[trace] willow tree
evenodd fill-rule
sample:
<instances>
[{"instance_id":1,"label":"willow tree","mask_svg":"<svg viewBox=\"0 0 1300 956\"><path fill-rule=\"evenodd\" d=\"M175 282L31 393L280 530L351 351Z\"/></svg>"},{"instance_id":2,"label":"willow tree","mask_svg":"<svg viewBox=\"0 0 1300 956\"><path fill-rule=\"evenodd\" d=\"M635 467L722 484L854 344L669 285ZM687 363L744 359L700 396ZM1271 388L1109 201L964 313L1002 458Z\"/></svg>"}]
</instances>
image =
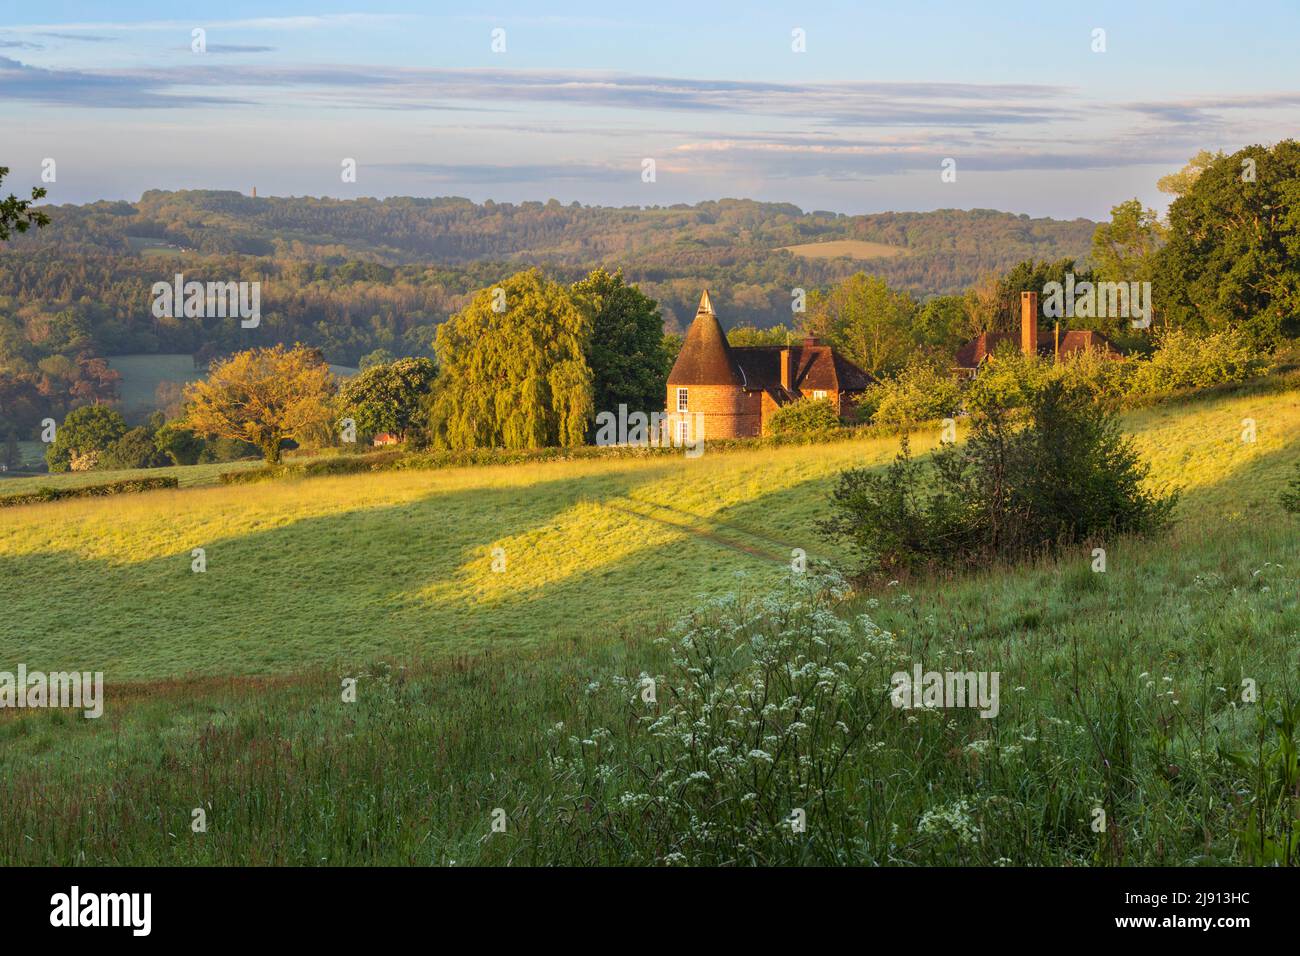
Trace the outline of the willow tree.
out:
<instances>
[{"instance_id":1,"label":"willow tree","mask_svg":"<svg viewBox=\"0 0 1300 956\"><path fill-rule=\"evenodd\" d=\"M246 441L261 448L268 463L279 463L281 444L286 439L320 438L327 433L332 417L330 406L337 385L319 350L298 345L289 351L279 344L272 348L254 349L236 353L225 361L214 363L207 378L185 386L186 416L183 425L197 434Z\"/></svg>"},{"instance_id":2,"label":"willow tree","mask_svg":"<svg viewBox=\"0 0 1300 956\"><path fill-rule=\"evenodd\" d=\"M546 279L536 270L528 270L475 294L470 303L437 329L435 348L442 371L431 405L430 429L436 445L457 449L489 447L516 449L581 444L593 412L593 375L585 358L592 333L592 317L561 285Z\"/></svg>"}]
</instances>

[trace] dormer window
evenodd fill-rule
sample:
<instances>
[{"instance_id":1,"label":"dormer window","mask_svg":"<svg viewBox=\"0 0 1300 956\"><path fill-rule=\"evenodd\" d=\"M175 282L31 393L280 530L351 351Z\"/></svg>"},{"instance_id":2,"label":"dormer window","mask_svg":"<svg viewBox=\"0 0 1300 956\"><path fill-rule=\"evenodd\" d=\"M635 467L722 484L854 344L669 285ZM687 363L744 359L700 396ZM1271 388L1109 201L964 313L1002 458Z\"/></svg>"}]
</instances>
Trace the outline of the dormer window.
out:
<instances>
[{"instance_id":1,"label":"dormer window","mask_svg":"<svg viewBox=\"0 0 1300 956\"><path fill-rule=\"evenodd\" d=\"M677 401L677 412L688 412L688 389L684 387L680 387L676 389Z\"/></svg>"}]
</instances>

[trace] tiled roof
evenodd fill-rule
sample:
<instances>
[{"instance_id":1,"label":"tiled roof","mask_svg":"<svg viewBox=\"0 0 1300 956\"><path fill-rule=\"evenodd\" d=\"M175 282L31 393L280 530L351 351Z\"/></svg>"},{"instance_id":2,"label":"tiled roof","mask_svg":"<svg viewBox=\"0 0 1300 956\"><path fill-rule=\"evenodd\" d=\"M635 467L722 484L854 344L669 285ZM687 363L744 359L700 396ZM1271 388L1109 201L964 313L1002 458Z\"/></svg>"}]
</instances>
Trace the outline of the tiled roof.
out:
<instances>
[{"instance_id":1,"label":"tiled roof","mask_svg":"<svg viewBox=\"0 0 1300 956\"><path fill-rule=\"evenodd\" d=\"M797 397L800 391L856 392L864 390L875 382L871 376L826 345L808 344L789 346L792 364L792 389L784 390L781 384L781 354L787 346L761 346L731 347L717 318L706 289L668 379L669 386L712 385L733 385L744 389L770 391L779 402Z\"/></svg>"},{"instance_id":2,"label":"tiled roof","mask_svg":"<svg viewBox=\"0 0 1300 956\"><path fill-rule=\"evenodd\" d=\"M791 387L796 392L823 390L830 392L863 391L875 381L870 375L826 345L796 345L788 347L791 353ZM732 355L744 372L748 387L759 389L781 389L781 353L787 348L783 346L748 346L732 348Z\"/></svg>"},{"instance_id":3,"label":"tiled roof","mask_svg":"<svg viewBox=\"0 0 1300 956\"><path fill-rule=\"evenodd\" d=\"M727 385L744 386L744 377L733 357L724 332L717 318L706 290L702 296L696 316L688 330L677 358L668 378L668 385Z\"/></svg>"},{"instance_id":4,"label":"tiled roof","mask_svg":"<svg viewBox=\"0 0 1300 956\"><path fill-rule=\"evenodd\" d=\"M1010 342L1018 347L1019 334L1011 332L987 332L957 349L956 364L959 368L976 368L1004 342Z\"/></svg>"},{"instance_id":5,"label":"tiled roof","mask_svg":"<svg viewBox=\"0 0 1300 956\"><path fill-rule=\"evenodd\" d=\"M1020 332L997 331L984 333L959 348L955 355L956 368L975 369L1004 342L1010 342L1016 349L1020 350ZM1099 350L1110 357L1121 357L1122 353L1100 332L1089 330L1071 330L1061 334L1059 354L1065 356L1089 350ZM1040 356L1051 358L1056 352L1054 332L1044 333L1040 331L1037 352Z\"/></svg>"}]
</instances>

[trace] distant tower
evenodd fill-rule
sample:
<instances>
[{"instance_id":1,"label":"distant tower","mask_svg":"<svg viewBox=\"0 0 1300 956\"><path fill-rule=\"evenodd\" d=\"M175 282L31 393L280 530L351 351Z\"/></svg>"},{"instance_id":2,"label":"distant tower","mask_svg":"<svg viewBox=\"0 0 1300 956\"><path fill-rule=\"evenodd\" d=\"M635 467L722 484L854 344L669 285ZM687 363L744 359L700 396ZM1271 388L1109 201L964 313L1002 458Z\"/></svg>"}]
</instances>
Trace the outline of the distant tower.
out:
<instances>
[{"instance_id":1,"label":"distant tower","mask_svg":"<svg viewBox=\"0 0 1300 956\"><path fill-rule=\"evenodd\" d=\"M252 187L252 198L257 198L257 191L256 186Z\"/></svg>"}]
</instances>

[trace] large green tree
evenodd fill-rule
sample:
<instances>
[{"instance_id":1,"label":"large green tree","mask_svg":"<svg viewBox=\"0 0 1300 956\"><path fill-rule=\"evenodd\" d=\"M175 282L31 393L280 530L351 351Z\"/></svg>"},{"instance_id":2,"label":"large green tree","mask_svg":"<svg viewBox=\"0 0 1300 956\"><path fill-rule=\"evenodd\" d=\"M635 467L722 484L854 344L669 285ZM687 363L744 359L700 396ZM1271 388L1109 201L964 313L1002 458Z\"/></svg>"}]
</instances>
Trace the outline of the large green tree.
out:
<instances>
[{"instance_id":1,"label":"large green tree","mask_svg":"<svg viewBox=\"0 0 1300 956\"><path fill-rule=\"evenodd\" d=\"M523 448L581 445L594 414L592 373L586 359L592 332L592 315L562 286L545 278L535 269L516 274L496 286L480 290L466 307L438 328L435 347L442 370L431 404L429 419L431 437L435 445L458 449L485 447Z\"/></svg>"},{"instance_id":2,"label":"large green tree","mask_svg":"<svg viewBox=\"0 0 1300 956\"><path fill-rule=\"evenodd\" d=\"M437 364L426 358L403 358L384 364L372 365L345 383L339 392L339 403L345 416L353 418L360 433L371 436L385 431L403 439L419 418L438 373Z\"/></svg>"},{"instance_id":3,"label":"large green tree","mask_svg":"<svg viewBox=\"0 0 1300 956\"><path fill-rule=\"evenodd\" d=\"M127 432L127 426L121 414L103 405L88 405L70 411L63 424L56 428L54 441L45 454L50 472L62 472L68 470L73 459L94 454L99 455Z\"/></svg>"},{"instance_id":4,"label":"large green tree","mask_svg":"<svg viewBox=\"0 0 1300 956\"><path fill-rule=\"evenodd\" d=\"M1102 281L1129 282L1152 281L1156 256L1164 241L1166 230L1154 209L1144 208L1137 198L1120 203L1112 208L1110 221L1099 224L1093 236L1091 257L1096 268L1097 278Z\"/></svg>"},{"instance_id":5,"label":"large green tree","mask_svg":"<svg viewBox=\"0 0 1300 956\"><path fill-rule=\"evenodd\" d=\"M970 324L963 296L935 296L926 301L914 317L911 331L914 342L921 347L945 354L955 349L970 337L969 332Z\"/></svg>"},{"instance_id":6,"label":"large green tree","mask_svg":"<svg viewBox=\"0 0 1300 956\"><path fill-rule=\"evenodd\" d=\"M337 385L319 350L297 345L290 350L278 345L272 348L244 350L212 366L207 378L185 386L186 417L181 424L198 435L243 441L260 447L268 464L280 462L282 443L287 439L308 440L328 435L331 413L330 408Z\"/></svg>"},{"instance_id":7,"label":"large green tree","mask_svg":"<svg viewBox=\"0 0 1300 956\"><path fill-rule=\"evenodd\" d=\"M622 271L611 273L602 268L595 270L572 286L571 291L578 302L590 312L592 325L587 357L594 380L594 403L597 411L617 411L619 404L626 404L629 409L647 412L661 408L665 398L666 378L662 319L656 302L646 296L635 286L625 282Z\"/></svg>"},{"instance_id":8,"label":"large green tree","mask_svg":"<svg viewBox=\"0 0 1300 956\"><path fill-rule=\"evenodd\" d=\"M1169 238L1156 263L1156 296L1169 323L1195 331L1238 327L1246 332L1256 347L1268 348L1300 332L1300 143L1286 139L1272 147L1250 146L1210 163L1169 210Z\"/></svg>"},{"instance_id":9,"label":"large green tree","mask_svg":"<svg viewBox=\"0 0 1300 956\"><path fill-rule=\"evenodd\" d=\"M1199 150L1183 168L1176 172L1165 175L1158 180L1157 186L1159 190L1176 198L1187 194L1200 176L1209 166L1224 158L1225 154L1221 151L1213 152L1206 150Z\"/></svg>"},{"instance_id":10,"label":"large green tree","mask_svg":"<svg viewBox=\"0 0 1300 956\"><path fill-rule=\"evenodd\" d=\"M823 337L866 371L877 375L902 365L910 350L912 325L918 306L910 294L891 289L884 279L858 272L826 293L816 292L810 296L806 329L813 334Z\"/></svg>"}]
</instances>

